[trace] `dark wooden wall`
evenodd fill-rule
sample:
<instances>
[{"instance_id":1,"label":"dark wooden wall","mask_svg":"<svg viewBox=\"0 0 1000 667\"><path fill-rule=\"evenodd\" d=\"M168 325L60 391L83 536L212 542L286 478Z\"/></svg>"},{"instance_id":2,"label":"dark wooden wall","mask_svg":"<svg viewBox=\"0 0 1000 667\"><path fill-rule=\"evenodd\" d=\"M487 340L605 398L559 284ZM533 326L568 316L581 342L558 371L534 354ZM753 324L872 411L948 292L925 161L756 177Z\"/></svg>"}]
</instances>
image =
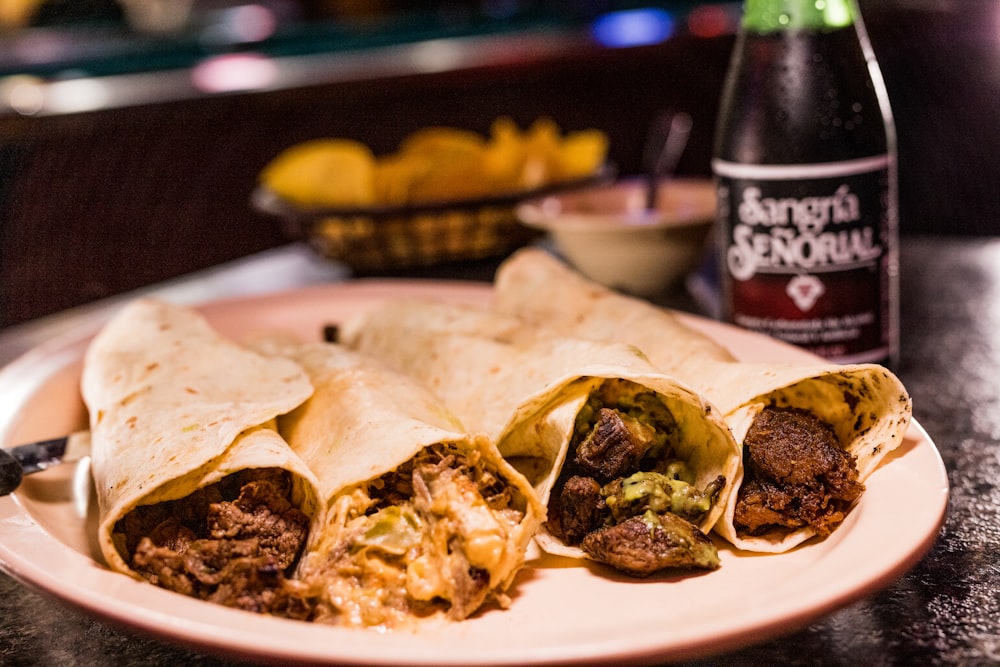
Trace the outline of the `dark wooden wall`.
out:
<instances>
[{"instance_id":1,"label":"dark wooden wall","mask_svg":"<svg viewBox=\"0 0 1000 667\"><path fill-rule=\"evenodd\" d=\"M433 123L488 131L492 119L507 114L525 126L539 116L550 116L566 130L599 126L611 136L612 157L625 172L636 166L646 128L661 108L688 107L699 122L685 169L706 172L713 111L728 45L721 40L698 45L710 58L687 59L684 42L651 49L573 55L563 60L411 78L319 86L272 93L223 97L53 117L0 120L0 327L270 248L286 241L273 220L253 212L248 201L258 172L278 151L298 141L325 135L359 138L379 152L391 152L406 133Z\"/></svg>"},{"instance_id":2,"label":"dark wooden wall","mask_svg":"<svg viewBox=\"0 0 1000 667\"><path fill-rule=\"evenodd\" d=\"M731 46L731 38L700 39L685 36L655 47L628 50L577 52L539 62L418 77L310 87L271 93L222 97L55 117L0 119L0 328L286 243L275 221L253 212L247 201L260 168L284 146L318 136L348 136L367 142L378 152L391 151L406 133L429 124L446 124L486 131L495 116L510 115L525 126L539 116L550 116L566 129L600 127L611 136L611 157L625 174L639 170L641 146L650 122L664 109L686 109L696 118L692 140L679 168L682 173L707 175L717 102ZM941 3L871 2L861 3L889 89L899 134L901 215L903 233L996 234L1000 229L974 228L968 220L1000 220L1000 125L998 121L1000 42L996 34L998 6L994 0Z\"/></svg>"}]
</instances>

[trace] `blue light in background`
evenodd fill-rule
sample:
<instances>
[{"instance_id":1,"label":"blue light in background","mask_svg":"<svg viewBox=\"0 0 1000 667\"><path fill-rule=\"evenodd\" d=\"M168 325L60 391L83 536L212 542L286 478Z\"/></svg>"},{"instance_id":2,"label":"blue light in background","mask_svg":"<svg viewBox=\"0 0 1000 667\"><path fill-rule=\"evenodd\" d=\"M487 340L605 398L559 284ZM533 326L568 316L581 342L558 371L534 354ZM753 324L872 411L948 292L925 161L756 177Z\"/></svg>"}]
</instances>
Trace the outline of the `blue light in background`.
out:
<instances>
[{"instance_id":1,"label":"blue light in background","mask_svg":"<svg viewBox=\"0 0 1000 667\"><path fill-rule=\"evenodd\" d=\"M591 26L592 35L597 42L606 47L615 48L656 44L665 41L671 37L674 31L674 18L668 11L661 9L647 8L608 13L596 19Z\"/></svg>"}]
</instances>

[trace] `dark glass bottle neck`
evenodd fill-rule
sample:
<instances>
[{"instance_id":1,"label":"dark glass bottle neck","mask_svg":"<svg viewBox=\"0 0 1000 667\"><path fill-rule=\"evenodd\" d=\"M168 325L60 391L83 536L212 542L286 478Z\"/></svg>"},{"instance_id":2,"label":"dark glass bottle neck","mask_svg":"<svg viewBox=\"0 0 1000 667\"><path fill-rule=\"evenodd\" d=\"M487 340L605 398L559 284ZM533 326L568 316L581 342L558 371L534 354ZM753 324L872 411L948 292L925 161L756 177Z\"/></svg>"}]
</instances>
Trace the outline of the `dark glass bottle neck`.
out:
<instances>
[{"instance_id":1,"label":"dark glass bottle neck","mask_svg":"<svg viewBox=\"0 0 1000 667\"><path fill-rule=\"evenodd\" d=\"M743 164L794 164L836 162L879 155L889 150L886 124L876 85L872 79L863 48L853 26L828 31L797 30L764 34L745 32L740 35L722 100L723 113L718 130L715 152L720 159Z\"/></svg>"}]
</instances>

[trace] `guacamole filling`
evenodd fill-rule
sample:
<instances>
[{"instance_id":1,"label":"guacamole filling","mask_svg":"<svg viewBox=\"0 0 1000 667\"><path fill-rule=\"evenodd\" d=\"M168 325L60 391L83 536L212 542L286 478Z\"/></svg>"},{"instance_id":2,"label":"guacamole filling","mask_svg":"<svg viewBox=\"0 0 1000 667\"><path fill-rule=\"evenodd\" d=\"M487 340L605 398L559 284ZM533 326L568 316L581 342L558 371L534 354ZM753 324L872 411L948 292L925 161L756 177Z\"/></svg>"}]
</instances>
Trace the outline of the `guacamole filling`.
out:
<instances>
[{"instance_id":1,"label":"guacamole filling","mask_svg":"<svg viewBox=\"0 0 1000 667\"><path fill-rule=\"evenodd\" d=\"M569 452L548 504L547 530L568 545L580 547L593 559L634 577L645 577L664 569L716 569L720 563L714 543L697 527L716 502L726 482L721 475L700 489L696 486L694 472L676 455L675 444L683 435L669 409L658 394L628 380L608 380L593 391L577 416Z\"/></svg>"}]
</instances>

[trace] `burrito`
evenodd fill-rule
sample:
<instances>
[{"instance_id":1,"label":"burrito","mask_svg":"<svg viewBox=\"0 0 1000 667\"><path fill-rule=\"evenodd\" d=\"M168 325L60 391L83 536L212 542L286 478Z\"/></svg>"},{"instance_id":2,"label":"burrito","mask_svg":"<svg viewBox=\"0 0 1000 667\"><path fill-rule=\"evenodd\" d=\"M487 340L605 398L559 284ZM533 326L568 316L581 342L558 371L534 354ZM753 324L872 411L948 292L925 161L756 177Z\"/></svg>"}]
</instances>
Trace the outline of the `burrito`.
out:
<instances>
[{"instance_id":1,"label":"burrito","mask_svg":"<svg viewBox=\"0 0 1000 667\"><path fill-rule=\"evenodd\" d=\"M253 345L264 353L290 357L307 370L316 391L307 401L279 420L279 431L316 474L328 513L318 541L305 556L298 575L317 597L313 620L346 626L391 629L410 626L420 620L463 620L491 599L504 608L509 602L507 591L524 562L527 548L545 512L528 481L502 458L492 440L483 435L471 435L431 392L414 380L340 346L316 342L261 341Z\"/></svg>"},{"instance_id":2,"label":"burrito","mask_svg":"<svg viewBox=\"0 0 1000 667\"><path fill-rule=\"evenodd\" d=\"M665 569L716 569L720 563L714 542L706 534L721 514L740 469L738 448L718 411L691 390L653 368L634 347L568 338L534 336L515 321L478 308L414 299L390 300L340 327L340 341L418 380L437 394L467 427L494 439L502 455L529 480L547 509L547 517L536 538L540 548L552 554L601 562L631 576L644 577Z\"/></svg>"},{"instance_id":3,"label":"burrito","mask_svg":"<svg viewBox=\"0 0 1000 667\"><path fill-rule=\"evenodd\" d=\"M232 607L293 618L307 617L311 610L306 590L293 579L295 569L322 519L318 479L276 431L276 418L303 403L314 391L306 373L292 360L263 357L218 335L196 311L145 298L128 304L101 330L86 350L80 389L89 414L92 443L92 469L99 510L99 545L109 568L173 591Z\"/></svg>"},{"instance_id":4,"label":"burrito","mask_svg":"<svg viewBox=\"0 0 1000 667\"><path fill-rule=\"evenodd\" d=\"M519 251L501 265L495 279L494 309L529 325L603 341L612 340L634 344L659 368L695 388L721 409L744 455L741 485L728 497L727 507L715 530L740 550L781 553L815 536L825 537L837 528L862 496L865 481L890 451L901 445L911 417L911 401L902 383L889 370L877 364L837 365L824 362L797 364L739 362L727 349L682 323L674 313L633 297L622 295L588 280L545 251L533 247Z\"/></svg>"}]
</instances>

